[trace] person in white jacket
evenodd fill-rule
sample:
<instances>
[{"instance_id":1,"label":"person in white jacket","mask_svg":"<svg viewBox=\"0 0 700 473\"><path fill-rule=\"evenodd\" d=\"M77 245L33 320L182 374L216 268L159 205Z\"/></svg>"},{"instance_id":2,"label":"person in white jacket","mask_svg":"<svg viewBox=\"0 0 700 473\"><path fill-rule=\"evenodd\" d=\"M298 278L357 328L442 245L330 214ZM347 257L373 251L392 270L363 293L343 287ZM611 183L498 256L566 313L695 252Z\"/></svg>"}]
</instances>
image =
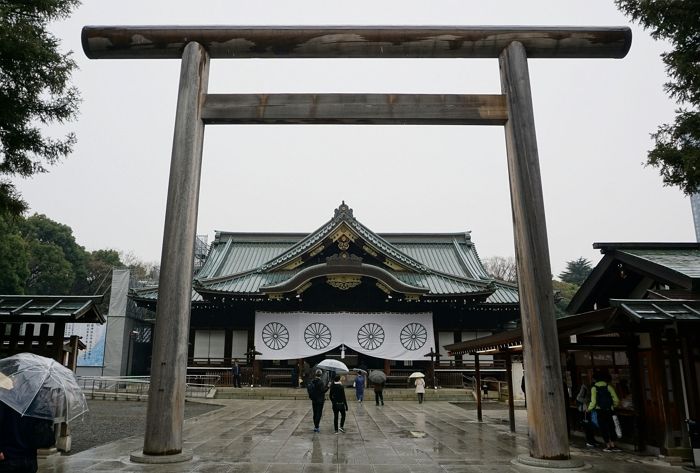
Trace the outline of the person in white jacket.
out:
<instances>
[{"instance_id":1,"label":"person in white jacket","mask_svg":"<svg viewBox=\"0 0 700 473\"><path fill-rule=\"evenodd\" d=\"M425 382L423 378L417 378L415 382L415 391L417 395L419 404L423 402L425 390Z\"/></svg>"}]
</instances>

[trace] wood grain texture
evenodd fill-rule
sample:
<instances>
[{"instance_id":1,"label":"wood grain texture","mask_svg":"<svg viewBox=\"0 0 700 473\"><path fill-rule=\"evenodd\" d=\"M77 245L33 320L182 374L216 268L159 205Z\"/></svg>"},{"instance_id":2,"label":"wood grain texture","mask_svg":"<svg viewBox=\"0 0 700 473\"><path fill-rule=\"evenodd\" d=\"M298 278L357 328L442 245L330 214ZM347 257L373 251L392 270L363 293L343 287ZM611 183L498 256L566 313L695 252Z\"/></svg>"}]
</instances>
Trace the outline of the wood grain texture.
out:
<instances>
[{"instance_id":1,"label":"wood grain texture","mask_svg":"<svg viewBox=\"0 0 700 473\"><path fill-rule=\"evenodd\" d=\"M204 131L204 124L201 119L201 109L207 90L209 59L203 47L193 42L187 45L182 58L166 210L157 308L151 369L151 379L143 453L147 455L173 455L182 452L182 431L183 427L193 262L198 205Z\"/></svg>"},{"instance_id":2,"label":"wood grain texture","mask_svg":"<svg viewBox=\"0 0 700 473\"><path fill-rule=\"evenodd\" d=\"M631 46L631 30L627 27L574 27L564 26L542 27L516 26L225 26L85 26L82 31L82 43L85 54L92 59L179 58L187 42L196 41L203 45L212 58L496 58L513 41L522 42L530 58L623 58Z\"/></svg>"},{"instance_id":3,"label":"wood grain texture","mask_svg":"<svg viewBox=\"0 0 700 473\"><path fill-rule=\"evenodd\" d=\"M206 97L202 118L206 124L369 124L460 125L504 125L507 119L505 97L501 95L372 94L371 94L211 94Z\"/></svg>"},{"instance_id":4,"label":"wood grain texture","mask_svg":"<svg viewBox=\"0 0 700 473\"><path fill-rule=\"evenodd\" d=\"M530 455L536 459L561 460L570 459L556 323L554 309L551 272L539 162L526 51L522 44L514 42L505 49L499 59L501 74L502 91L507 97L509 119L505 126L506 143L510 188L523 337L523 355L526 368L526 389L530 450Z\"/></svg>"}]
</instances>

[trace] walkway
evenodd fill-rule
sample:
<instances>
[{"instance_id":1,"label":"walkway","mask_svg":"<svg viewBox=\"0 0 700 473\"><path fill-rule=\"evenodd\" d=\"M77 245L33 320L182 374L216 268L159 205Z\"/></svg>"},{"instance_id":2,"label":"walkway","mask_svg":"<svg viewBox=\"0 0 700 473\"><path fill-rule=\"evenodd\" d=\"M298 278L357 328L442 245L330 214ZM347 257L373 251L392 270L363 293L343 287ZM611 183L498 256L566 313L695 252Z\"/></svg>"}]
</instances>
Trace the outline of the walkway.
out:
<instances>
[{"instance_id":1,"label":"walkway","mask_svg":"<svg viewBox=\"0 0 700 473\"><path fill-rule=\"evenodd\" d=\"M185 463L165 465L144 465L129 462L129 453L142 449L143 437L133 437L108 444L71 456L53 458L40 463L40 472L124 471L141 472L174 472L327 473L451 473L528 472L544 470L512 465L510 461L519 454L527 454L526 411L516 411L518 433L512 436L508 431L506 410L484 411L484 424L476 422L476 413L442 401L429 402L419 405L415 402L399 401L376 407L373 402L362 405L351 403L345 434L334 435L332 425L332 411L327 403L320 434L313 434L309 401L286 400L216 400L225 407L185 421L185 448L194 451L194 460ZM683 471L679 468L652 464L654 460L633 455L584 450L572 447L572 454L592 465L595 471L623 473L642 473Z\"/></svg>"}]
</instances>

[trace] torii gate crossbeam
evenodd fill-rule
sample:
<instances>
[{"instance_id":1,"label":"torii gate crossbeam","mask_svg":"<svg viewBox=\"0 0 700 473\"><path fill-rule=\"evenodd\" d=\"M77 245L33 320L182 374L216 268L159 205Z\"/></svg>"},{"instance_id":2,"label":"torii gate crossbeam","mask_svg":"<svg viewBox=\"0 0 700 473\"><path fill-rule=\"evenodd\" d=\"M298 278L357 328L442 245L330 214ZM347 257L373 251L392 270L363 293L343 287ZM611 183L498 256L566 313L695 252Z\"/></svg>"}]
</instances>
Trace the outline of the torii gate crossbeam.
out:
<instances>
[{"instance_id":1,"label":"torii gate crossbeam","mask_svg":"<svg viewBox=\"0 0 700 473\"><path fill-rule=\"evenodd\" d=\"M631 45L631 29L624 27L522 27L400 26L385 27L325 26L167 26L163 27L97 26L82 29L83 48L88 58L139 59L176 58L182 61L166 214L149 399L143 454L132 454L132 460L144 462L176 462L192 457L182 450L182 436L193 259L204 129L206 123L243 124L297 123L380 124L458 124L503 125L505 129L523 335L524 361L528 369L527 389L530 456L519 460L535 466L580 466L582 462L570 459L554 310L546 226L527 58L624 58ZM345 94L207 95L209 58L499 58L502 95L421 95Z\"/></svg>"}]
</instances>

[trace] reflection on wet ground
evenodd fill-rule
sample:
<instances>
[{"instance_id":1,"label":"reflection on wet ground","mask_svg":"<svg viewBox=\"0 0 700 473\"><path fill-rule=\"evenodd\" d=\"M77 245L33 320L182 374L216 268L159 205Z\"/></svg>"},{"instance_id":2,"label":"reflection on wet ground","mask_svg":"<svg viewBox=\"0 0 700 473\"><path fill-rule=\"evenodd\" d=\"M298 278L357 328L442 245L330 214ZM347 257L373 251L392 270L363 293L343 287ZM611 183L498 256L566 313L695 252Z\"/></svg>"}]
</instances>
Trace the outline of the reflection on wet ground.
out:
<instances>
[{"instance_id":1,"label":"reflection on wet ground","mask_svg":"<svg viewBox=\"0 0 700 473\"><path fill-rule=\"evenodd\" d=\"M516 411L516 434L508 433L507 410L485 411L485 423L476 423L476 412L442 401L422 403L399 401L380 406L351 403L344 433L335 434L332 425L332 412L327 405L321 425L321 433L313 433L310 402L295 400L216 400L224 407L185 421L185 449L193 451L194 459L184 463L165 465L144 465L129 462L129 453L140 450L143 444L142 436L129 438L97 447L75 455L49 459L41 463L40 472L124 471L195 472L283 472L287 473L342 472L362 473L503 472L534 471L530 468L510 463L517 455L527 454L526 411ZM649 459L628 453L606 453L578 448L574 445L571 452L600 471L630 472L639 473L682 471L679 468L651 465Z\"/></svg>"}]
</instances>

